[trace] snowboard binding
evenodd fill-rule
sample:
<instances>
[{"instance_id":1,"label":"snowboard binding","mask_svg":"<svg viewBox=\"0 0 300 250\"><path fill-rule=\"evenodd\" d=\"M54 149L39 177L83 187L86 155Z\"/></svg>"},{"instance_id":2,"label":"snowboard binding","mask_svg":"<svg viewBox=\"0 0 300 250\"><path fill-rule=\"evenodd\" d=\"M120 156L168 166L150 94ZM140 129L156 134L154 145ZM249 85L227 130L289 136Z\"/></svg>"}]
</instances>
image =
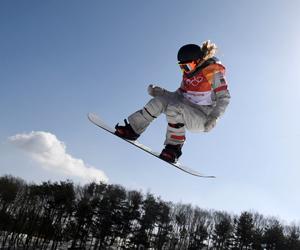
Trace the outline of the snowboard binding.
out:
<instances>
[{"instance_id":1,"label":"snowboard binding","mask_svg":"<svg viewBox=\"0 0 300 250\"><path fill-rule=\"evenodd\" d=\"M182 145L175 145L167 144L159 156L162 159L166 161L171 163L175 163L177 162L179 157L182 155L182 150L181 152Z\"/></svg>"},{"instance_id":2,"label":"snowboard binding","mask_svg":"<svg viewBox=\"0 0 300 250\"><path fill-rule=\"evenodd\" d=\"M136 133L135 132L131 126L127 121L128 120L124 119L125 126L120 126L118 123L115 127L115 135L116 135L124 139L130 140L134 141L137 140L140 135Z\"/></svg>"}]
</instances>

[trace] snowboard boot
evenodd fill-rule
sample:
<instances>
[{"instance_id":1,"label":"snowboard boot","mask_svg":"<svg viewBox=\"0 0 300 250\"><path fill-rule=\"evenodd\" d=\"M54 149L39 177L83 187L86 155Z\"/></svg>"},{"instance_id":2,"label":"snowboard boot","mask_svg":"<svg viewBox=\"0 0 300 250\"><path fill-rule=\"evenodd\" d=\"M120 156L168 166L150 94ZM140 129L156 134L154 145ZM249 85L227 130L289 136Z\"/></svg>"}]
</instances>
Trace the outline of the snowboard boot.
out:
<instances>
[{"instance_id":1,"label":"snowboard boot","mask_svg":"<svg viewBox=\"0 0 300 250\"><path fill-rule=\"evenodd\" d=\"M181 152L182 145L180 144L175 145L167 144L163 150L162 151L159 157L164 160L171 163L175 163L177 162L179 157L182 155L182 150Z\"/></svg>"},{"instance_id":2,"label":"snowboard boot","mask_svg":"<svg viewBox=\"0 0 300 250\"><path fill-rule=\"evenodd\" d=\"M118 123L115 127L115 134L120 137L124 139L135 141L140 135L136 133L135 132L132 128L130 124L128 123L126 119L124 120L125 126L120 126Z\"/></svg>"}]
</instances>

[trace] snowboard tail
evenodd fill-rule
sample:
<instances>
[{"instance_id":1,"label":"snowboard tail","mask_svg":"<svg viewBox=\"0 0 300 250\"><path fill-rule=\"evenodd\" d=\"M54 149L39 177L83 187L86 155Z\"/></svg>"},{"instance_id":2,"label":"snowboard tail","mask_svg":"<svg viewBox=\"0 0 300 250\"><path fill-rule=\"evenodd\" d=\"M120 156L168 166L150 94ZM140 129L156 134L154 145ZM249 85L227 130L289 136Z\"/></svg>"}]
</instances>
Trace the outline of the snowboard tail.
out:
<instances>
[{"instance_id":1,"label":"snowboard tail","mask_svg":"<svg viewBox=\"0 0 300 250\"><path fill-rule=\"evenodd\" d=\"M152 150L151 148L144 145L136 140L137 141L133 141L125 139L116 135L115 133L115 129L112 128L108 125L97 115L93 113L88 113L88 119L95 125L121 139L148 153L173 166L187 173L198 177L207 178L215 178L215 176L213 176L205 175L188 167L185 166L178 162L174 163L168 162L164 160L159 157L160 153L157 152Z\"/></svg>"}]
</instances>

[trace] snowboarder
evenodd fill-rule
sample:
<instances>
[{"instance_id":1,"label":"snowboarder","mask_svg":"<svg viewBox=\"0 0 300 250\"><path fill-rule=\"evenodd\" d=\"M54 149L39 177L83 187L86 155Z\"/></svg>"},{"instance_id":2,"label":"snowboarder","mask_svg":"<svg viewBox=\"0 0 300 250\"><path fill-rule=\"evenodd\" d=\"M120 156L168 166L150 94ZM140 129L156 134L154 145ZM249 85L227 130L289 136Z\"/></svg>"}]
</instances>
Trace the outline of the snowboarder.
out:
<instances>
[{"instance_id":1,"label":"snowboarder","mask_svg":"<svg viewBox=\"0 0 300 250\"><path fill-rule=\"evenodd\" d=\"M208 132L215 127L217 120L224 112L229 103L230 97L225 76L225 68L218 59L214 56L217 49L216 45L208 40L203 42L201 46L194 44L188 44L183 46L179 49L177 57L179 65L183 73L183 78L180 86L174 93L152 84L148 86L148 93L153 97L142 109L137 111L124 120L125 124L124 126L117 124L115 127L115 134L123 138L130 140L136 140L145 130L151 122L161 114L165 113L168 123L165 143L165 147L161 152L159 157L164 160L173 163L177 161L182 154L182 147L186 139L185 134L185 129L194 132Z\"/></svg>"}]
</instances>

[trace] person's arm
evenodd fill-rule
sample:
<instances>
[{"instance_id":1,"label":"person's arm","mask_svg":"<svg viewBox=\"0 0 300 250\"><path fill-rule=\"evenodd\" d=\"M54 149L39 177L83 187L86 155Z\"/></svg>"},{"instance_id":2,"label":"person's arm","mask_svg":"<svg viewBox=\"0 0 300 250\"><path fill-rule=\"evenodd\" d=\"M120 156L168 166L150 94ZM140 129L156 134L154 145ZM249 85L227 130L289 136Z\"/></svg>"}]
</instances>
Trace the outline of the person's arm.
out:
<instances>
[{"instance_id":1,"label":"person's arm","mask_svg":"<svg viewBox=\"0 0 300 250\"><path fill-rule=\"evenodd\" d=\"M211 85L216 97L216 104L211 112L208 117L205 126L205 131L207 132L211 130L215 125L219 117L222 116L226 109L230 101L230 94L228 88L227 82L225 76L225 68L223 65L219 64L214 64L209 66L204 70L206 76L211 83Z\"/></svg>"},{"instance_id":2,"label":"person's arm","mask_svg":"<svg viewBox=\"0 0 300 250\"><path fill-rule=\"evenodd\" d=\"M216 105L210 115L216 118L219 118L225 111L230 101L230 94L228 88L227 82L225 78L224 73L219 71L220 72L215 72L213 79L213 82L212 87L215 93L216 99Z\"/></svg>"}]
</instances>

